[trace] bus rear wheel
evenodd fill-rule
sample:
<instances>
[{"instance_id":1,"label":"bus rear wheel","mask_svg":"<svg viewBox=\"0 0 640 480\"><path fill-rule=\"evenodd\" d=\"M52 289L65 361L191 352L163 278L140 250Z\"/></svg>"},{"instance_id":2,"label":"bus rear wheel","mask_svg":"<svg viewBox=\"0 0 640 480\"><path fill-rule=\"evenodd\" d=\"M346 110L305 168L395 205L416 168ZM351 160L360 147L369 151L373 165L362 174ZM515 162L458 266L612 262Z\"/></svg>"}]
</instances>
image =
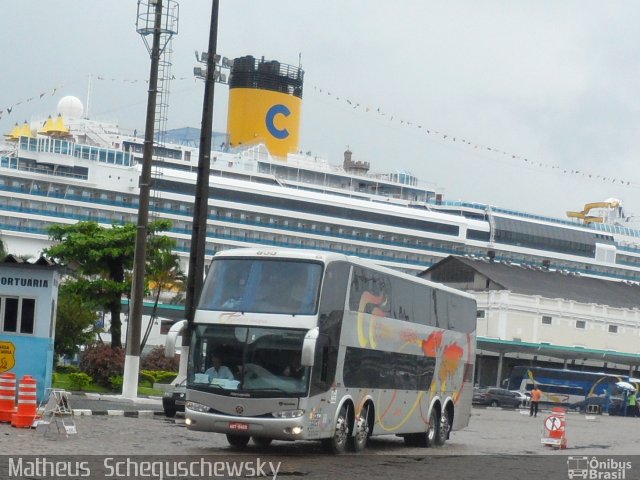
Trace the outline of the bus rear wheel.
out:
<instances>
[{"instance_id":1,"label":"bus rear wheel","mask_svg":"<svg viewBox=\"0 0 640 480\"><path fill-rule=\"evenodd\" d=\"M435 439L435 444L439 446L444 445L448 437L451 426L451 424L448 413L444 412L441 417L440 422L438 434Z\"/></svg>"},{"instance_id":2,"label":"bus rear wheel","mask_svg":"<svg viewBox=\"0 0 640 480\"><path fill-rule=\"evenodd\" d=\"M245 448L249 441L250 437L245 435L227 434L226 437L228 442L232 447L237 448Z\"/></svg>"},{"instance_id":3,"label":"bus rear wheel","mask_svg":"<svg viewBox=\"0 0 640 480\"><path fill-rule=\"evenodd\" d=\"M323 440L323 444L330 453L337 454L345 453L347 448L348 440L351 434L351 430L349 423L348 406L346 404L341 407L337 417L333 436L331 438Z\"/></svg>"},{"instance_id":4,"label":"bus rear wheel","mask_svg":"<svg viewBox=\"0 0 640 480\"><path fill-rule=\"evenodd\" d=\"M441 432L440 417L439 413L434 406L431 410L429 419L429 423L426 434L426 447L431 447L436 445Z\"/></svg>"},{"instance_id":5,"label":"bus rear wheel","mask_svg":"<svg viewBox=\"0 0 640 480\"><path fill-rule=\"evenodd\" d=\"M371 403L367 403L366 407L361 410L354 422L354 430L353 435L348 438L350 449L355 452L358 453L362 452L365 448L370 434L371 428L369 420L369 411L371 407Z\"/></svg>"}]
</instances>

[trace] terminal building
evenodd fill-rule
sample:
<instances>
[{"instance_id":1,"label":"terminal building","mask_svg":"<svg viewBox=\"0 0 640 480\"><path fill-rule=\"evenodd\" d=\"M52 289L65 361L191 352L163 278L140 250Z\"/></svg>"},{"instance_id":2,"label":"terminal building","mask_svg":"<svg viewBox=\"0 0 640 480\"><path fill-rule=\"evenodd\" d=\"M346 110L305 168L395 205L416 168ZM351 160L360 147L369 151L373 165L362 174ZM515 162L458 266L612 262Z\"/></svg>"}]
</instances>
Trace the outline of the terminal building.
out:
<instances>
[{"instance_id":1,"label":"terminal building","mask_svg":"<svg viewBox=\"0 0 640 480\"><path fill-rule=\"evenodd\" d=\"M473 294L477 301L477 354L475 384L481 386L500 386L513 366L524 365L608 372L634 376L640 364L640 285L636 283L611 281L546 269L474 258L450 256L422 272L420 276Z\"/></svg>"}]
</instances>

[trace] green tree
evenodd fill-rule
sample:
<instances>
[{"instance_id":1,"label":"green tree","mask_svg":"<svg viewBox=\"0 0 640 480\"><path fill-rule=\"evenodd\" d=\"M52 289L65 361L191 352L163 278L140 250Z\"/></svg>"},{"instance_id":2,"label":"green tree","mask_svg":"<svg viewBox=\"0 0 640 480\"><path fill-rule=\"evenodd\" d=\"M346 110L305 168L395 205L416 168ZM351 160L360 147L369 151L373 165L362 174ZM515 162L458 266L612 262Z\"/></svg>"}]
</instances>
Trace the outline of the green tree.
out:
<instances>
[{"instance_id":1,"label":"green tree","mask_svg":"<svg viewBox=\"0 0 640 480\"><path fill-rule=\"evenodd\" d=\"M131 284L130 274L133 264L135 247L136 225L129 223L121 225L114 224L109 228L102 227L95 222L79 222L72 225L55 225L49 228L49 237L56 243L43 252L60 263L65 264L75 271L76 280L73 287L75 292L87 299L93 299L98 305L111 313L111 347L121 348L121 296L130 294ZM147 259L152 258L159 250L172 248L175 244L173 240L165 236L154 235L171 227L171 222L167 220L159 220L149 223L148 234Z\"/></svg>"},{"instance_id":2,"label":"green tree","mask_svg":"<svg viewBox=\"0 0 640 480\"><path fill-rule=\"evenodd\" d=\"M54 349L56 355L67 355L71 356L78 352L80 345L93 343L95 333L94 327L98 317L95 304L82 296L75 292L73 281L62 286L59 290L56 321Z\"/></svg>"},{"instance_id":3,"label":"green tree","mask_svg":"<svg viewBox=\"0 0 640 480\"><path fill-rule=\"evenodd\" d=\"M7 253L3 242L0 238L0 261L4 260L4 256L5 257Z\"/></svg>"},{"instance_id":4,"label":"green tree","mask_svg":"<svg viewBox=\"0 0 640 480\"><path fill-rule=\"evenodd\" d=\"M157 308L162 291L171 290L184 290L184 284L185 276L182 271L178 255L167 249L159 249L153 257L149 259L147 270L148 274L146 279L149 281L150 287L154 292L154 304L149 322L141 344L141 349L143 349L149 336L154 321L157 315Z\"/></svg>"}]
</instances>

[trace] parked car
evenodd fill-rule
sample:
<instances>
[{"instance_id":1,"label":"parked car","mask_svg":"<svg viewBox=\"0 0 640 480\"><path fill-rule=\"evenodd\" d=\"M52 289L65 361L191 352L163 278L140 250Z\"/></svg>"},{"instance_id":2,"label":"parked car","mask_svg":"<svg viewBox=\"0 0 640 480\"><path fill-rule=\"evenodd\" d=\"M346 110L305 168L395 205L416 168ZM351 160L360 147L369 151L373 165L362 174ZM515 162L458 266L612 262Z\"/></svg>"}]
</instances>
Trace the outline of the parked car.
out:
<instances>
[{"instance_id":1,"label":"parked car","mask_svg":"<svg viewBox=\"0 0 640 480\"><path fill-rule=\"evenodd\" d=\"M186 395L186 378L183 381L171 387L163 396L162 404L165 416L171 418L175 417L176 413L185 411Z\"/></svg>"},{"instance_id":2,"label":"parked car","mask_svg":"<svg viewBox=\"0 0 640 480\"><path fill-rule=\"evenodd\" d=\"M517 390L511 390L511 392L515 394L520 400L520 402L519 406L521 407L525 407L529 405L530 399L530 395L527 391L527 394Z\"/></svg>"},{"instance_id":3,"label":"parked car","mask_svg":"<svg viewBox=\"0 0 640 480\"><path fill-rule=\"evenodd\" d=\"M514 408L519 406L521 404L521 400L520 396L508 390L500 388L489 388L485 389L481 389L475 390L472 399L472 403L476 405L488 405L494 407L502 406Z\"/></svg>"}]
</instances>

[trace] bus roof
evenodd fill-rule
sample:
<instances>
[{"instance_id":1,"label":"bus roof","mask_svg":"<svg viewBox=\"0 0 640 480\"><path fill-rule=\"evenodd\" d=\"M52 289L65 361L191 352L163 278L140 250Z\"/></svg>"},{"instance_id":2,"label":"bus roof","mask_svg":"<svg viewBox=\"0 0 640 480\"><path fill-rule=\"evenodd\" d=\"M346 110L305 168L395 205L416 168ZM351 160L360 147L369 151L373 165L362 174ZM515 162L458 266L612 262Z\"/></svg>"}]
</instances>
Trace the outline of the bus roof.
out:
<instances>
[{"instance_id":1,"label":"bus roof","mask_svg":"<svg viewBox=\"0 0 640 480\"><path fill-rule=\"evenodd\" d=\"M231 249L216 253L214 258L235 257L260 257L305 260L313 260L322 262L326 264L335 261L343 261L380 271L385 272L391 275L408 279L418 283L425 284L437 289L470 299L475 301L475 297L469 293L449 287L445 285L379 265L370 260L327 251L300 249L274 248L265 247L267 248L245 248Z\"/></svg>"}]
</instances>

